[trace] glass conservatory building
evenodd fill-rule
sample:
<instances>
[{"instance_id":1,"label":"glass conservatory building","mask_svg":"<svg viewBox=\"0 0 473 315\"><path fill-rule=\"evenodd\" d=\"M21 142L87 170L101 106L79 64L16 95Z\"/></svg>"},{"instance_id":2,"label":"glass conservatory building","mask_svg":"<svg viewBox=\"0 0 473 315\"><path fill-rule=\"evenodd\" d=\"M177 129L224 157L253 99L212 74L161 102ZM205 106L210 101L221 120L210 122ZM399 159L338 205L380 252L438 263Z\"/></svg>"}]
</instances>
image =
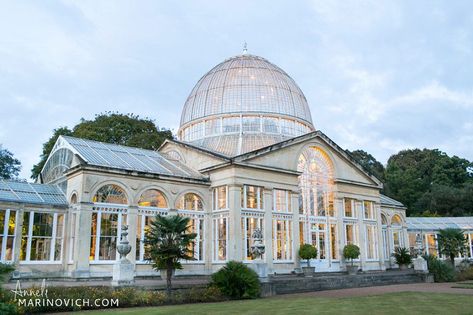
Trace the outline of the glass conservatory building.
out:
<instances>
[{"instance_id":1,"label":"glass conservatory building","mask_svg":"<svg viewBox=\"0 0 473 315\"><path fill-rule=\"evenodd\" d=\"M57 141L42 171L38 183L0 182L0 260L18 264L18 277L69 277L74 278L111 277L113 265L118 258L116 249L123 224L128 226L132 250L128 257L134 265L136 276L157 275L146 260L147 250L144 244L147 229L156 215L179 215L191 218L189 229L198 234L193 245L194 260L183 262L184 268L177 274L200 275L211 274L229 260L237 260L251 265L255 262L250 254L255 228L262 231L265 250L262 260L267 266L269 273L289 273L302 267L296 252L301 244L310 243L318 248L318 256L312 263L318 271L343 271L346 265L341 251L346 244L357 244L361 249L361 256L357 263L362 270L383 270L396 267L389 257L395 247L412 245L410 233L425 233L406 220L405 207L397 201L380 194L381 182L368 173L334 142L314 126L306 98L292 78L281 69L263 58L244 54L223 61L203 76L192 90L184 105L176 140L168 140L156 151L147 150L62 136ZM426 244L432 240L425 235Z\"/></svg>"}]
</instances>

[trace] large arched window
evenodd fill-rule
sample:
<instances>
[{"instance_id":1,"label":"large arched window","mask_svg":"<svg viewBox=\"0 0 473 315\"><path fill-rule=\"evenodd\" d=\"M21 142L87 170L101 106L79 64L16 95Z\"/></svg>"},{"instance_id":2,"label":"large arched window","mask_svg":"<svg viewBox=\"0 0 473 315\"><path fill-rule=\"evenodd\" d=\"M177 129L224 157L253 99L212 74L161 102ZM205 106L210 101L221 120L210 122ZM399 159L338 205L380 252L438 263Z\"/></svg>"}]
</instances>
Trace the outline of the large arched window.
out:
<instances>
[{"instance_id":1,"label":"large arched window","mask_svg":"<svg viewBox=\"0 0 473 315\"><path fill-rule=\"evenodd\" d=\"M307 217L336 217L334 202L333 186L334 170L333 164L327 153L321 148L314 146L309 146L300 155L298 163L298 171L302 173L299 177L299 213L304 214L306 218L301 215L300 228L300 232L303 237L304 242L313 244L318 250L318 259L326 259L330 256L334 260L338 259L337 238L337 223L333 220L329 221L328 224L310 224L310 220ZM352 242L356 242L356 233L353 232ZM356 226L350 226L351 231L355 231Z\"/></svg>"},{"instance_id":2,"label":"large arched window","mask_svg":"<svg viewBox=\"0 0 473 315\"><path fill-rule=\"evenodd\" d=\"M193 193L186 193L186 194L180 197L176 205L177 209L182 210L187 210L202 211L203 209L203 205L202 200L197 194Z\"/></svg>"},{"instance_id":3,"label":"large arched window","mask_svg":"<svg viewBox=\"0 0 473 315\"><path fill-rule=\"evenodd\" d=\"M193 211L203 211L203 203L201 198L197 194L193 193L186 193L178 199L176 206L178 210L179 215L185 216L190 218L189 227L188 227L190 231L197 234L193 244L192 244L190 249L193 251L195 260L203 261L204 245L203 239L204 235L204 217L203 213L196 213Z\"/></svg>"},{"instance_id":4,"label":"large arched window","mask_svg":"<svg viewBox=\"0 0 473 315\"><path fill-rule=\"evenodd\" d=\"M321 149L317 147L309 147L302 152L299 158L298 169L303 174L299 176L300 199L299 205L302 213L315 216L334 216L333 189L333 165L327 154Z\"/></svg>"},{"instance_id":5,"label":"large arched window","mask_svg":"<svg viewBox=\"0 0 473 315\"><path fill-rule=\"evenodd\" d=\"M391 225L394 226L398 226L402 225L402 220L400 216L396 214L396 215L393 216L391 220Z\"/></svg>"},{"instance_id":6,"label":"large arched window","mask_svg":"<svg viewBox=\"0 0 473 315\"><path fill-rule=\"evenodd\" d=\"M119 186L114 184L109 184L101 187L96 193L93 198L93 203L100 203L121 204L128 204L128 202L125 191Z\"/></svg>"},{"instance_id":7,"label":"large arched window","mask_svg":"<svg viewBox=\"0 0 473 315\"><path fill-rule=\"evenodd\" d=\"M385 215L383 214L381 214L381 221L382 225L387 225L387 219Z\"/></svg>"},{"instance_id":8,"label":"large arched window","mask_svg":"<svg viewBox=\"0 0 473 315\"><path fill-rule=\"evenodd\" d=\"M138 206L146 207L167 208L167 201L162 192L156 189L149 189L142 193L138 202Z\"/></svg>"},{"instance_id":9,"label":"large arched window","mask_svg":"<svg viewBox=\"0 0 473 315\"><path fill-rule=\"evenodd\" d=\"M113 261L117 259L116 245L119 240L121 231L121 226L127 223L127 208L122 205L128 205L128 200L125 191L120 186L113 184L108 184L101 187L96 193L93 198L94 205L92 213L90 261Z\"/></svg>"},{"instance_id":10,"label":"large arched window","mask_svg":"<svg viewBox=\"0 0 473 315\"><path fill-rule=\"evenodd\" d=\"M396 214L391 219L391 229L393 249L397 248L398 247L403 247L404 243L402 232L402 220L400 216Z\"/></svg>"}]
</instances>

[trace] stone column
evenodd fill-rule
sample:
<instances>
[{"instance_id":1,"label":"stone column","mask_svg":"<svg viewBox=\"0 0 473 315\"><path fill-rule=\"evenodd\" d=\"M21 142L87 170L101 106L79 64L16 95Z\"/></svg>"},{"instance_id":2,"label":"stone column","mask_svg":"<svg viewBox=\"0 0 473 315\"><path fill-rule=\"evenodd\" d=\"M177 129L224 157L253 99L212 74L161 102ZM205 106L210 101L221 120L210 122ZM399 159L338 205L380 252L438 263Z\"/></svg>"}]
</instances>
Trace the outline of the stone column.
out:
<instances>
[{"instance_id":1,"label":"stone column","mask_svg":"<svg viewBox=\"0 0 473 315\"><path fill-rule=\"evenodd\" d=\"M377 215L377 226L378 242L377 240L378 245L377 250L378 248L378 253L380 270L386 271L386 267L384 263L384 259L383 240L382 230L381 213L381 208L380 204L376 203L374 204L375 208L375 212Z\"/></svg>"},{"instance_id":2,"label":"stone column","mask_svg":"<svg viewBox=\"0 0 473 315\"><path fill-rule=\"evenodd\" d=\"M129 245L131 246L131 250L127 257L130 262L135 265L137 257L136 256L136 245L137 247L136 241L138 216L138 207L136 206L128 206L127 220L126 224L128 225L128 237ZM145 231L141 231L142 234Z\"/></svg>"},{"instance_id":3,"label":"stone column","mask_svg":"<svg viewBox=\"0 0 473 315\"><path fill-rule=\"evenodd\" d=\"M364 213L363 205L362 201L356 200L355 203L355 207L358 218L359 232L359 242L361 255L360 256L360 266L362 270L364 270L366 262L367 251L365 239L365 229L366 229L363 221Z\"/></svg>"},{"instance_id":4,"label":"stone column","mask_svg":"<svg viewBox=\"0 0 473 315\"><path fill-rule=\"evenodd\" d=\"M88 278L90 275L90 269L89 260L91 244L91 238L92 210L93 204L89 203L80 203L79 208L79 212L77 213L75 225L76 225L75 231L74 258L74 269L72 272L72 277L77 278ZM96 250L100 250L97 247Z\"/></svg>"},{"instance_id":5,"label":"stone column","mask_svg":"<svg viewBox=\"0 0 473 315\"><path fill-rule=\"evenodd\" d=\"M229 219L229 232L227 236L228 246L227 244L228 251L227 256L227 260L242 261L242 249L241 214L241 187L237 185L228 185Z\"/></svg>"},{"instance_id":6,"label":"stone column","mask_svg":"<svg viewBox=\"0 0 473 315\"><path fill-rule=\"evenodd\" d=\"M14 255L13 260L15 264L18 264L20 260L21 244L23 227L24 207L22 204L19 209L15 209L16 212L17 210L17 218L16 225L15 238Z\"/></svg>"},{"instance_id":7,"label":"stone column","mask_svg":"<svg viewBox=\"0 0 473 315\"><path fill-rule=\"evenodd\" d=\"M300 246L300 232L301 234L299 223L299 206L298 208L299 200L299 195L298 191L291 191L290 194L290 202L289 206L291 207L291 211L293 214L293 234L292 238L293 240L293 244L295 268L300 268L300 258L298 254Z\"/></svg>"},{"instance_id":8,"label":"stone column","mask_svg":"<svg viewBox=\"0 0 473 315\"><path fill-rule=\"evenodd\" d=\"M273 243L272 241L273 225L272 211L273 207L273 198L272 189L268 188L265 188L263 193L264 203L264 233L265 255L265 259L267 266L268 274L273 273Z\"/></svg>"},{"instance_id":9,"label":"stone column","mask_svg":"<svg viewBox=\"0 0 473 315\"><path fill-rule=\"evenodd\" d=\"M345 245L344 230L343 217L344 215L343 198L335 198L334 202L334 206L336 211L337 224L338 242L339 246L338 250L339 252L340 270L341 270L346 267L346 262L343 256L343 249Z\"/></svg>"}]
</instances>

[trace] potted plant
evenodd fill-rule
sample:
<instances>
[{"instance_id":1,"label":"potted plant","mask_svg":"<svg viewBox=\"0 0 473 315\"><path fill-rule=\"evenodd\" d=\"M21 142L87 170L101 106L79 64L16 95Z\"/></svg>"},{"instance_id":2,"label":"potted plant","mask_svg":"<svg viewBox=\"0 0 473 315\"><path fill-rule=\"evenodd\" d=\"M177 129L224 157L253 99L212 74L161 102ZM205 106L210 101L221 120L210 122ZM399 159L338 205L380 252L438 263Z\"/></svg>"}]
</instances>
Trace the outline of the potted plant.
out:
<instances>
[{"instance_id":1,"label":"potted plant","mask_svg":"<svg viewBox=\"0 0 473 315\"><path fill-rule=\"evenodd\" d=\"M304 244L300 246L299 253L300 258L303 259L307 260L307 266L303 267L302 268L304 275L309 276L313 274L315 269L315 267L311 267L310 264L310 259L313 259L317 257L317 251L316 247L310 244Z\"/></svg>"},{"instance_id":2,"label":"potted plant","mask_svg":"<svg viewBox=\"0 0 473 315\"><path fill-rule=\"evenodd\" d=\"M404 247L396 247L394 252L391 256L394 258L395 262L399 267L402 270L406 270L408 267L412 262L412 257L408 249Z\"/></svg>"},{"instance_id":3,"label":"potted plant","mask_svg":"<svg viewBox=\"0 0 473 315\"><path fill-rule=\"evenodd\" d=\"M349 275L356 275L358 270L358 266L354 265L353 260L358 258L360 255L360 249L357 245L351 244L345 246L343 250L343 254L344 258L350 260L351 264L347 266L347 271Z\"/></svg>"}]
</instances>

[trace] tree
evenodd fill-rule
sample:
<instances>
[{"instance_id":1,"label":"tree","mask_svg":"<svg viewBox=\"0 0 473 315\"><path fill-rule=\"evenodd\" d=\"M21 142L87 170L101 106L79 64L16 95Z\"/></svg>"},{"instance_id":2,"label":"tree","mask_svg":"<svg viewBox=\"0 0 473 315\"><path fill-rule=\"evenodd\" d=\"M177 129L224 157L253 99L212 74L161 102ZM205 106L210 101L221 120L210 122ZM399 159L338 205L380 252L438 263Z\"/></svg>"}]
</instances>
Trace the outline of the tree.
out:
<instances>
[{"instance_id":1,"label":"tree","mask_svg":"<svg viewBox=\"0 0 473 315\"><path fill-rule=\"evenodd\" d=\"M466 248L466 239L461 229L451 228L446 228L448 229L439 230L437 240L440 253L446 255L450 260L453 267L454 265L454 260L459 254L463 254Z\"/></svg>"},{"instance_id":2,"label":"tree","mask_svg":"<svg viewBox=\"0 0 473 315\"><path fill-rule=\"evenodd\" d=\"M464 192L473 181L472 162L456 156L450 157L445 153L436 149L415 149L411 150L403 150L389 158L385 172L385 193L389 196L402 202L408 207L408 214L419 214L424 212L435 213L439 212L443 215L464 215L471 210L468 197Z\"/></svg>"},{"instance_id":3,"label":"tree","mask_svg":"<svg viewBox=\"0 0 473 315\"><path fill-rule=\"evenodd\" d=\"M305 259L307 262L307 267L310 267L310 259L318 258L317 257L317 251L316 247L311 244L303 244L302 246L301 244L299 251L299 255L301 259Z\"/></svg>"},{"instance_id":4,"label":"tree","mask_svg":"<svg viewBox=\"0 0 473 315\"><path fill-rule=\"evenodd\" d=\"M385 170L383 164L378 161L370 154L365 151L361 150L357 150L353 151L346 150L347 153L353 157L369 174L373 175L381 181L384 182L384 174Z\"/></svg>"},{"instance_id":5,"label":"tree","mask_svg":"<svg viewBox=\"0 0 473 315\"><path fill-rule=\"evenodd\" d=\"M84 119L71 130L66 127L62 127L54 129L52 137L43 145L43 151L37 164L33 166L31 179L37 178L43 167L57 139L61 135L65 135L92 140L147 149L156 150L167 139L173 139L172 131L165 129L159 129L153 121L147 118L141 118L137 115L131 114L124 114L109 112L96 115L93 121Z\"/></svg>"},{"instance_id":6,"label":"tree","mask_svg":"<svg viewBox=\"0 0 473 315\"><path fill-rule=\"evenodd\" d=\"M152 262L152 267L156 270L166 270L167 295L171 296L172 285L171 280L173 272L177 269L182 269L181 260L194 260L192 246L197 235L196 233L190 233L188 227L191 218L174 215L168 216L157 215L151 223L149 231L146 234L145 244L149 250L149 256L148 260Z\"/></svg>"},{"instance_id":7,"label":"tree","mask_svg":"<svg viewBox=\"0 0 473 315\"><path fill-rule=\"evenodd\" d=\"M18 176L21 169L21 164L19 160L15 158L14 157L13 155L9 150L5 149L0 145L0 178L6 179L10 179L14 178Z\"/></svg>"}]
</instances>

